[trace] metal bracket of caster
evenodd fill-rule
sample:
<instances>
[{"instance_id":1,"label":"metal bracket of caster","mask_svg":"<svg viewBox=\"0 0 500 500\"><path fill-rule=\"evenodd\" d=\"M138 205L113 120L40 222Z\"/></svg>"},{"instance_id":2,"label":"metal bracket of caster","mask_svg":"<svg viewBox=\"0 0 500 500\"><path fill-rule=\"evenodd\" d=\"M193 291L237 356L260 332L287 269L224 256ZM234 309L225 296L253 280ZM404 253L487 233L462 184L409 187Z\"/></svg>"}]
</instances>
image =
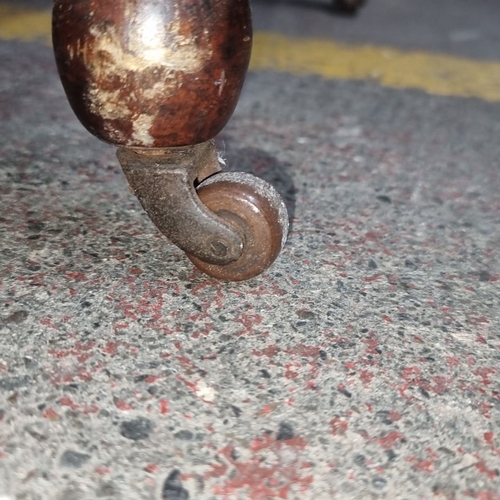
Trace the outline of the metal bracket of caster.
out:
<instances>
[{"instance_id":1,"label":"metal bracket of caster","mask_svg":"<svg viewBox=\"0 0 500 500\"><path fill-rule=\"evenodd\" d=\"M195 191L194 182L219 171L217 155L213 140L199 145L158 150L133 150L120 148L117 153L118 158L132 190L138 198L147 214L160 231L185 252L211 264L225 265L238 259L241 255L243 247L243 239L238 230L208 210L200 201Z\"/></svg>"},{"instance_id":2,"label":"metal bracket of caster","mask_svg":"<svg viewBox=\"0 0 500 500\"><path fill-rule=\"evenodd\" d=\"M248 279L261 273L273 263L285 243L288 230L288 217L285 205L276 190L264 181L249 174L230 172L221 174L214 141L208 141L199 145L158 150L144 149L119 149L117 155L132 190L155 225L170 241L183 250L194 264L204 272L216 278L237 281ZM200 183L196 191L194 186L196 180Z\"/></svg>"}]
</instances>

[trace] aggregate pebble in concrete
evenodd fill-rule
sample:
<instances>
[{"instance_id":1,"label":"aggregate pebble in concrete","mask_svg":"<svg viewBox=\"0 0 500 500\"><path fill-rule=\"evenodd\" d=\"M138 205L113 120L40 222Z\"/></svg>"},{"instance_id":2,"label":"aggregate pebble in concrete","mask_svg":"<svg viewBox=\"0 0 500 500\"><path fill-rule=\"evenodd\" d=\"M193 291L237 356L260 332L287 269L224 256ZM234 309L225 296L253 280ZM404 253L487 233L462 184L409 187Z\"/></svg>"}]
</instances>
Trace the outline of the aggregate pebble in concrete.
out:
<instances>
[{"instance_id":1,"label":"aggregate pebble in concrete","mask_svg":"<svg viewBox=\"0 0 500 500\"><path fill-rule=\"evenodd\" d=\"M262 277L240 284L219 283L194 270L188 260L156 231L128 189L112 148L94 139L77 123L62 94L49 48L13 43L0 43L0 261L0 495L13 500L126 500L247 499L460 498L497 499L500 486L499 256L500 228L500 106L473 100L431 97L419 92L386 90L369 83L335 82L273 74L251 74L236 115L218 140L232 170L250 171L271 181L283 194L292 217L290 239L275 266Z\"/></svg>"}]
</instances>

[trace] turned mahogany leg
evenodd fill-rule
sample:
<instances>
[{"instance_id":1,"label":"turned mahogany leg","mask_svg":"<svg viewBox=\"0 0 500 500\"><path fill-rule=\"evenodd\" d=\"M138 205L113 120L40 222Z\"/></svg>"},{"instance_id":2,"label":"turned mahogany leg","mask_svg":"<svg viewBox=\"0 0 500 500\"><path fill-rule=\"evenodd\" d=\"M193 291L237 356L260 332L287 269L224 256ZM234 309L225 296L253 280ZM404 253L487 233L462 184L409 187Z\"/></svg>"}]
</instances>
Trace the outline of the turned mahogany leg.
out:
<instances>
[{"instance_id":1,"label":"turned mahogany leg","mask_svg":"<svg viewBox=\"0 0 500 500\"><path fill-rule=\"evenodd\" d=\"M172 242L184 250L194 264L208 274L222 279L235 280L248 279L263 272L277 257L286 239L288 219L283 201L271 186L247 174L221 173L213 138L223 129L236 107L250 59L252 36L250 9L246 0L54 0L53 19L53 43L59 74L72 109L85 127L98 138L118 147L118 157L132 189L155 224Z\"/></svg>"}]
</instances>

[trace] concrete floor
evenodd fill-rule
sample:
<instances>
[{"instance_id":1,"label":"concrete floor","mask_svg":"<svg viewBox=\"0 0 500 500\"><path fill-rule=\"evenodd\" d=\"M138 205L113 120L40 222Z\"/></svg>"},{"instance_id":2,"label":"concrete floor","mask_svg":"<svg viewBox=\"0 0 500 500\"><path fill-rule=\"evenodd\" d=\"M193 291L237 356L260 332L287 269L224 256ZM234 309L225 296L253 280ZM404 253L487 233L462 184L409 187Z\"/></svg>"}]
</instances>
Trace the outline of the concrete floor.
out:
<instances>
[{"instance_id":1,"label":"concrete floor","mask_svg":"<svg viewBox=\"0 0 500 500\"><path fill-rule=\"evenodd\" d=\"M500 226L500 103L385 88L368 81L339 81L269 72L250 74L238 109L219 139L230 169L250 171L272 182L285 197L293 221L288 242L279 260L265 276L240 284L219 283L194 270L189 261L157 232L129 190L112 148L97 141L77 122L66 101L55 70L51 49L40 43L0 40L0 500L193 500L466 499L495 500L500 498ZM450 17L438 14L432 1L382 0L370 4L355 18L332 16L319 5L288 2L255 2L256 28L281 31L297 36L320 35L350 42L374 43L498 60L498 2L441 1L439 9L449 6Z\"/></svg>"}]
</instances>

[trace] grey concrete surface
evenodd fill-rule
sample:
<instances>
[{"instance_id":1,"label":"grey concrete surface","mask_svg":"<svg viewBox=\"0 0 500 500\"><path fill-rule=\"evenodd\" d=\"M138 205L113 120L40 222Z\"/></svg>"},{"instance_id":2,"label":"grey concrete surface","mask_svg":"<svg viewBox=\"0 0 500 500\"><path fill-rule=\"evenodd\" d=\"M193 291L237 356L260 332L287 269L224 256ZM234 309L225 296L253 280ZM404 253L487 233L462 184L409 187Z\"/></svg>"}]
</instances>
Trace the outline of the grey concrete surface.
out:
<instances>
[{"instance_id":1,"label":"grey concrete surface","mask_svg":"<svg viewBox=\"0 0 500 500\"><path fill-rule=\"evenodd\" d=\"M415 91L396 91L361 82L340 82L270 73L250 74L237 112L219 139L230 169L254 172L273 183L283 193L293 221L287 246L273 268L262 277L240 284L221 283L203 276L156 231L129 190L112 148L92 138L74 118L57 79L50 49L34 44L0 41L0 433L0 499L5 500L200 500L463 499L497 500L500 492L500 169L500 105L469 99L434 97Z\"/></svg>"}]
</instances>

